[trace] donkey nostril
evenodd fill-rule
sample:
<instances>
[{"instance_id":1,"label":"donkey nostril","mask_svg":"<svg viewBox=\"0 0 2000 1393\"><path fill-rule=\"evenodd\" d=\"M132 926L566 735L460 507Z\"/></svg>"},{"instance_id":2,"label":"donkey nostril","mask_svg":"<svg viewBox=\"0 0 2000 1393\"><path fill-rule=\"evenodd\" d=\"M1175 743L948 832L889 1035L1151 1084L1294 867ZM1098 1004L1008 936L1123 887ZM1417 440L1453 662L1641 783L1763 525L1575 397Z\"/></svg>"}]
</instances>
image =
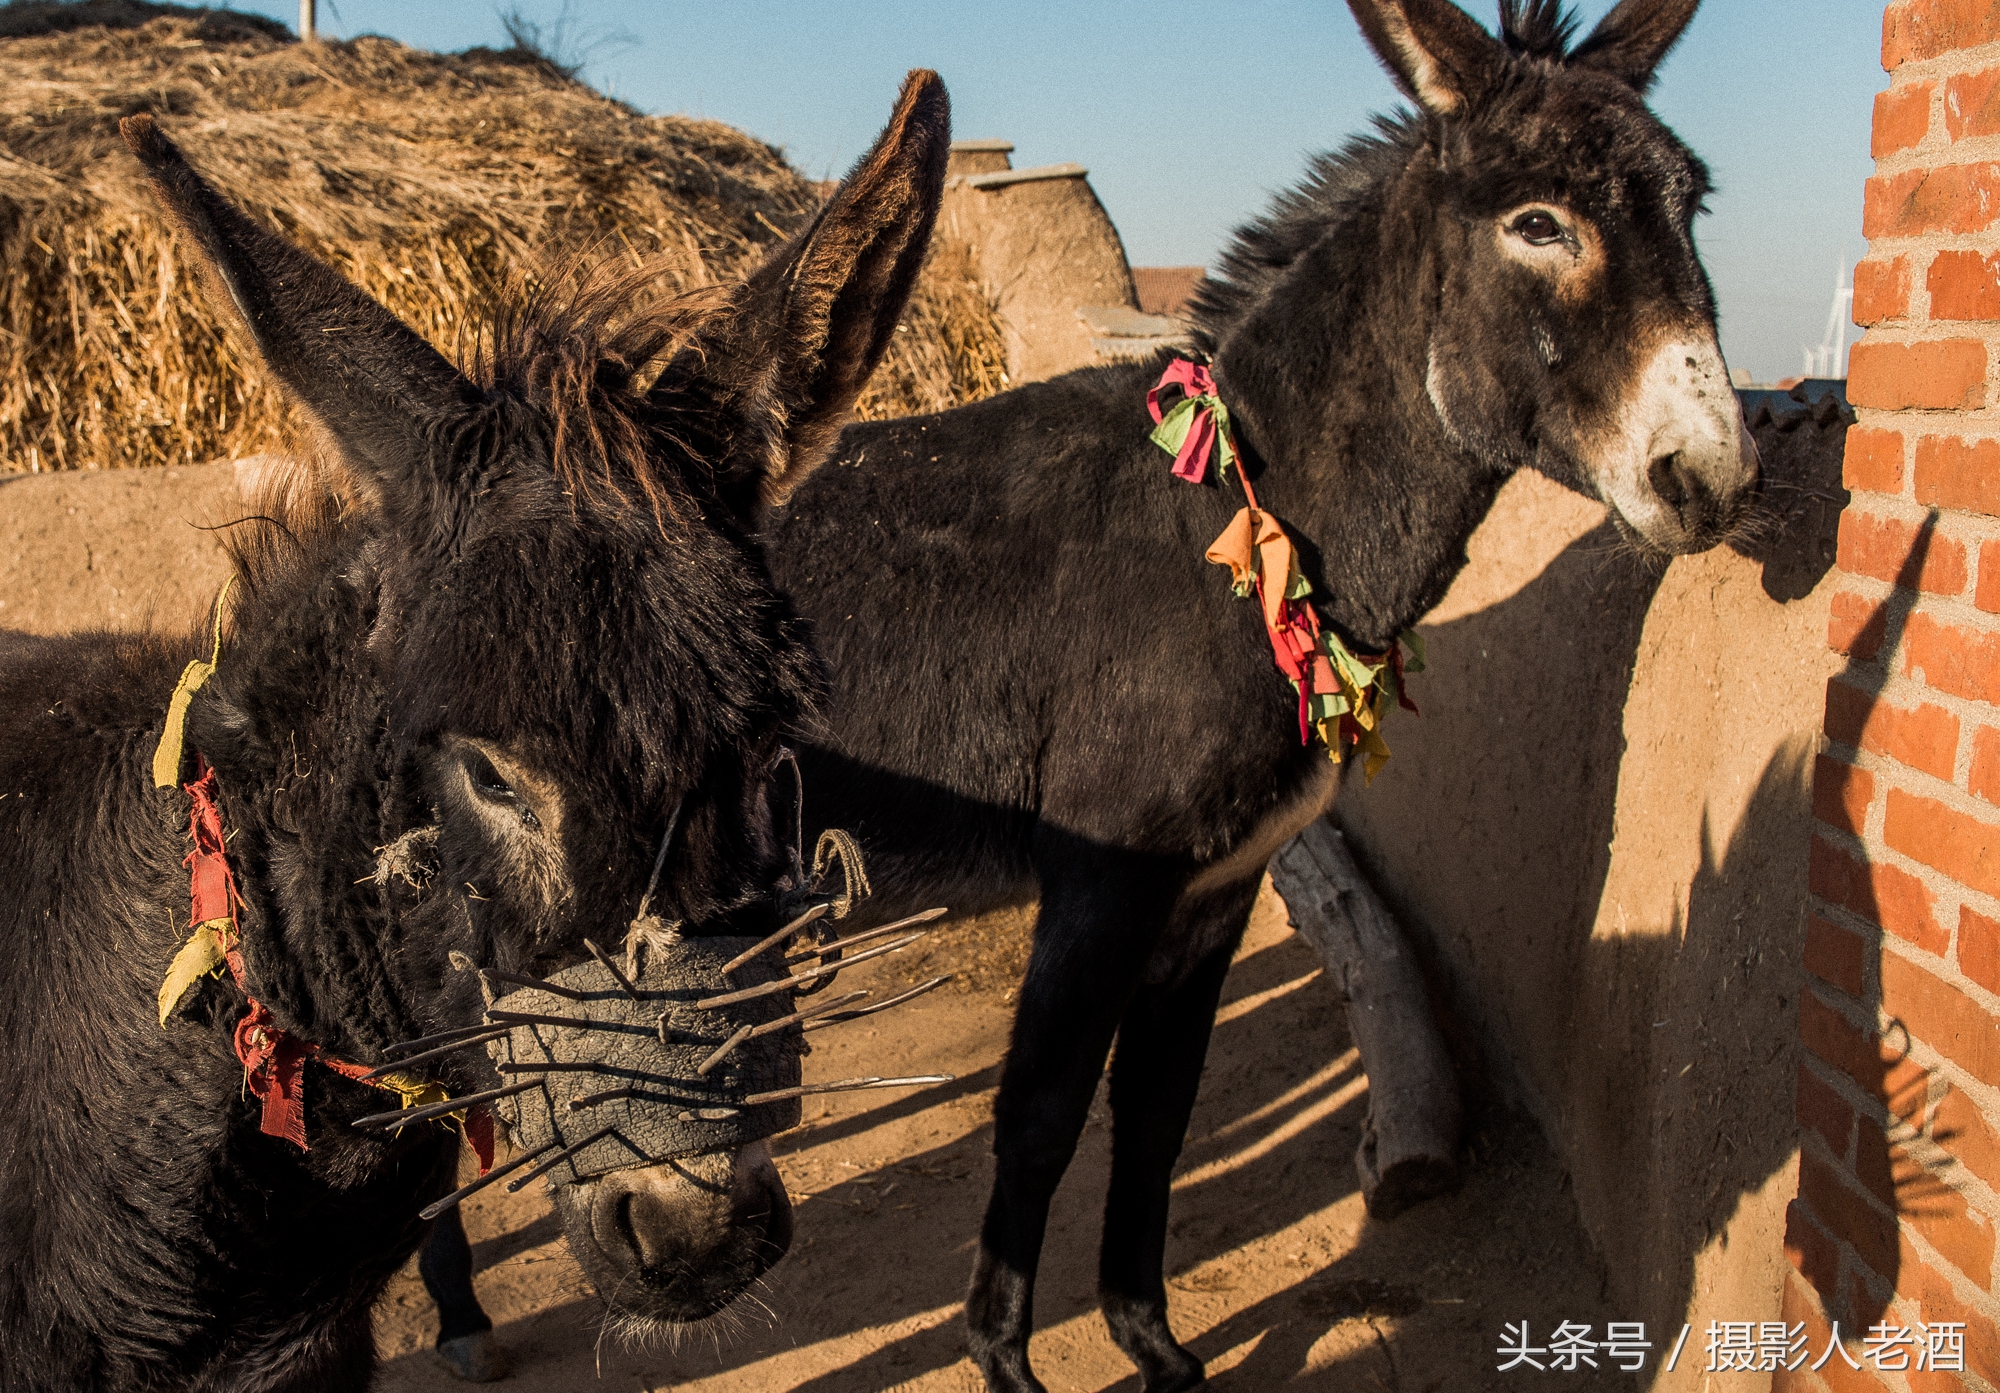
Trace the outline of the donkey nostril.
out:
<instances>
[{"instance_id":1,"label":"donkey nostril","mask_svg":"<svg viewBox=\"0 0 2000 1393\"><path fill-rule=\"evenodd\" d=\"M1667 507L1677 513L1681 512L1688 499L1688 491L1679 453L1663 456L1653 461L1648 472L1649 481L1658 496Z\"/></svg>"}]
</instances>

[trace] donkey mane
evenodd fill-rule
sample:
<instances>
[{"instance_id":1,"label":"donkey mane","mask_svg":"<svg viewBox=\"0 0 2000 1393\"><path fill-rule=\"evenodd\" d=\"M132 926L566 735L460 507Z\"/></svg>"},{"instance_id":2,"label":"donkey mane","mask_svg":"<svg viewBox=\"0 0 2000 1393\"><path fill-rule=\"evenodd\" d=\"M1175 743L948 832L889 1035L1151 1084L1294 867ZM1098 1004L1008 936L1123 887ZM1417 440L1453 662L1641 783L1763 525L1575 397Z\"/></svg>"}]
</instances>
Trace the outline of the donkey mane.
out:
<instances>
[{"instance_id":1,"label":"donkey mane","mask_svg":"<svg viewBox=\"0 0 2000 1393\"><path fill-rule=\"evenodd\" d=\"M1200 282L1191 305L1192 337L1202 352L1212 354L1232 323L1265 298L1292 265L1336 227L1359 218L1395 173L1405 166L1424 138L1424 118L1408 111L1374 117L1375 134L1351 137L1336 150L1315 155L1301 183L1276 195L1269 210L1237 230L1221 255L1218 269Z\"/></svg>"},{"instance_id":2,"label":"donkey mane","mask_svg":"<svg viewBox=\"0 0 2000 1393\"><path fill-rule=\"evenodd\" d=\"M683 524L691 496L679 474L664 474L651 463L658 457L658 413L647 408L644 391L659 368L726 310L727 287L711 286L671 295L659 293L665 268L652 262L621 268L610 262L579 265L579 259L557 254L516 280L515 293L503 297L489 331L460 353L462 371L487 394L522 400L549 421L551 462L560 482L579 500L619 513L633 506L635 493L663 531L668 518ZM692 443L677 436L672 443L692 454Z\"/></svg>"},{"instance_id":3,"label":"donkey mane","mask_svg":"<svg viewBox=\"0 0 2000 1393\"><path fill-rule=\"evenodd\" d=\"M1559 62L1568 56L1569 45L1579 25L1579 17L1559 0L1501 0L1500 11L1501 27L1500 38L1510 51L1521 56Z\"/></svg>"},{"instance_id":4,"label":"donkey mane","mask_svg":"<svg viewBox=\"0 0 2000 1393\"><path fill-rule=\"evenodd\" d=\"M453 357L460 370L491 401L517 402L543 420L550 464L574 511L583 505L608 518L639 508L666 534L681 531L699 511L681 474L656 467L661 443L702 464L692 441L671 430L644 399L650 376L726 311L727 287L719 285L662 295L667 269L652 261L630 268L563 252L546 256L532 268L515 272L490 321L460 339ZM331 445L305 433L288 440L284 454L271 457L254 491L252 512L236 522L263 525L226 535L225 545L247 590L252 593L297 569L311 569L323 563L359 501L359 491Z\"/></svg>"}]
</instances>

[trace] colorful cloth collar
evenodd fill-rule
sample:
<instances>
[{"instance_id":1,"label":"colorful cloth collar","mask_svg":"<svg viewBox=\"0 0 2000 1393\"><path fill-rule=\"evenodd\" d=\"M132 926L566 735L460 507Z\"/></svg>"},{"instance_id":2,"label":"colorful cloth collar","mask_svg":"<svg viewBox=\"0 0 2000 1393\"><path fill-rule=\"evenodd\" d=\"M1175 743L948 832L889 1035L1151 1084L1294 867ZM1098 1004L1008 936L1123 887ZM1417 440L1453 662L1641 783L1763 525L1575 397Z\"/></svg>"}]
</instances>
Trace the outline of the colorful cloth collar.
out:
<instances>
[{"instance_id":1,"label":"colorful cloth collar","mask_svg":"<svg viewBox=\"0 0 2000 1393\"><path fill-rule=\"evenodd\" d=\"M1423 638L1413 630L1405 631L1386 653L1371 656L1354 653L1331 629L1323 628L1315 606L1309 602L1313 587L1299 570L1296 549L1277 520L1259 508L1253 488L1240 463L1229 415L1207 367L1176 357L1146 396L1155 427L1150 439L1175 458L1172 474L1190 483L1203 483L1212 457L1223 480L1233 467L1247 502L1206 552L1206 560L1230 568L1233 589L1240 598L1258 598L1276 664L1298 691L1301 742L1309 745L1316 732L1336 764L1348 745L1362 752L1366 780L1371 781L1391 756L1381 729L1389 708L1398 705L1418 713L1405 688L1404 675L1425 670ZM1179 400L1163 412L1160 401L1169 388L1179 388Z\"/></svg>"},{"instance_id":2,"label":"colorful cloth collar","mask_svg":"<svg viewBox=\"0 0 2000 1393\"><path fill-rule=\"evenodd\" d=\"M190 873L191 931L170 964L157 994L158 1020L163 1029L185 996L201 979L227 970L246 999L246 1010L234 1029L234 1049L245 1072L245 1086L261 1103L260 1131L307 1149L304 1121L304 1065L311 1059L341 1076L398 1094L406 1109L450 1100L447 1091L434 1081L402 1072L383 1074L337 1057L284 1031L267 1007L250 995L240 946L239 897L228 860L216 771L196 754L196 779L180 786L190 799L189 835L193 845L183 863ZM192 697L218 666L226 585L217 600L212 655L187 665L170 701L167 722L151 765L156 786L170 788L177 784L185 750L185 719ZM482 1175L491 1168L494 1154L494 1116L483 1106L451 1115L475 1150Z\"/></svg>"}]
</instances>

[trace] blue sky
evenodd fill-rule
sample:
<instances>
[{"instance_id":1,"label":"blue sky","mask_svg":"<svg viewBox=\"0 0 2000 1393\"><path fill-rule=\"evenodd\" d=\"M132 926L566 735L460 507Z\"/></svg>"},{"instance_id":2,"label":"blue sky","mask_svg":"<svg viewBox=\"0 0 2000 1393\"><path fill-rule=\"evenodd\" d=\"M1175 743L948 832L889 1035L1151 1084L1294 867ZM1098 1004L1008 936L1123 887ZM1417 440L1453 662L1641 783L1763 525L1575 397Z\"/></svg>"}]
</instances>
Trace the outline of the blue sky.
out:
<instances>
[{"instance_id":1,"label":"blue sky","mask_svg":"<svg viewBox=\"0 0 2000 1393\"><path fill-rule=\"evenodd\" d=\"M936 67L953 93L956 135L1013 139L1016 165L1080 161L1120 230L1134 265L1209 263L1234 228L1301 173L1307 154L1334 145L1398 100L1340 0L1227 0L1226 4L1167 6L1118 0L1025 0L982 6L915 0L570 0L567 11L589 81L649 112L682 112L722 119L780 145L811 176L839 174L870 142L907 67ZM1887 84L1879 66L1880 0L1707 0L1653 92L1656 109L1712 167L1719 189L1697 234L1721 300L1725 355L1763 381L1800 372L1802 346L1821 341L1838 269L1866 252L1859 227L1873 94ZM439 50L505 43L498 0L319 0L321 30L339 38L370 31ZM560 0L518 0L520 14L550 29L565 10ZM235 7L296 21L297 0L236 0ZM1577 7L1592 24L1612 0L1583 0ZM1468 6L1491 25L1492 0Z\"/></svg>"}]
</instances>

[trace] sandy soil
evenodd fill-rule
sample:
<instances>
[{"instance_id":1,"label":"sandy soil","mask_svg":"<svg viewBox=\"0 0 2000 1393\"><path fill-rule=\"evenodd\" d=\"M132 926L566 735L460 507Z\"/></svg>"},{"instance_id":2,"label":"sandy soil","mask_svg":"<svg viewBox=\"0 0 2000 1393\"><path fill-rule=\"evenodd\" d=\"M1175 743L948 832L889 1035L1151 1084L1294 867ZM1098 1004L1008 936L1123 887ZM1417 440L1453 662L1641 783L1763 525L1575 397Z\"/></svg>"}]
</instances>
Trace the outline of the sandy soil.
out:
<instances>
[{"instance_id":1,"label":"sandy soil","mask_svg":"<svg viewBox=\"0 0 2000 1393\"><path fill-rule=\"evenodd\" d=\"M1596 1325L1625 1316L1606 1307L1563 1180L1535 1132L1506 1124L1477 1138L1466 1190L1384 1224L1367 1220L1350 1164L1368 1094L1338 1000L1268 887L1227 989L1204 1086L1178 1176L1168 1263L1175 1330L1207 1362L1217 1390L1286 1388L1404 1392L1524 1387L1555 1376L1568 1388L1639 1386L1624 1374L1494 1372L1502 1325L1528 1318L1540 1344L1563 1318ZM806 1078L921 1069L957 1073L957 1083L920 1096L846 1095L825 1102L773 1146L798 1212L794 1251L745 1299L671 1348L636 1350L599 1337L599 1307L569 1260L540 1184L512 1198L487 1192L467 1206L481 1294L516 1365L511 1385L525 1393L583 1387L697 1393L871 1393L884 1389L976 1393L982 1386L965 1354L959 1303L991 1175L991 1108L1010 1015L1010 965L1025 957L1025 912L945 927L929 961L972 965L971 978L878 1020L818 1035ZM1039 1289L1035 1366L1052 1391L1137 1390L1137 1379L1094 1309L1096 1226L1108 1169L1109 1111L1102 1094L1055 1206ZM430 1352L436 1321L413 1266L396 1280L376 1312L386 1393L439 1393L459 1386ZM908 970L873 964L852 974L859 985L903 979Z\"/></svg>"}]
</instances>

